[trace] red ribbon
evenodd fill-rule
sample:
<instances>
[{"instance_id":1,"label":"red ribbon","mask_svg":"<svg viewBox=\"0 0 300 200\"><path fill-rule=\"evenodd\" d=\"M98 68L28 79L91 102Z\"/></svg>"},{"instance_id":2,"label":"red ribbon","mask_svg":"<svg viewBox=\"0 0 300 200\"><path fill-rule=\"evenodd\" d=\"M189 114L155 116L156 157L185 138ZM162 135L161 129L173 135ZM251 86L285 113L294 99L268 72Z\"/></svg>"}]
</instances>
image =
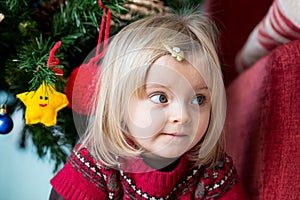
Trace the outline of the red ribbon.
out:
<instances>
[{"instance_id":1,"label":"red ribbon","mask_svg":"<svg viewBox=\"0 0 300 200\"><path fill-rule=\"evenodd\" d=\"M50 51L49 57L47 63L47 67L49 67L56 77L57 76L58 78L62 78L63 76L63 70L59 68L54 67L57 66L59 63L59 59L57 58L55 58L55 53L61 45L61 41L58 41L53 47ZM38 67L37 70L39 67L38 65Z\"/></svg>"},{"instance_id":2,"label":"red ribbon","mask_svg":"<svg viewBox=\"0 0 300 200\"><path fill-rule=\"evenodd\" d=\"M105 53L108 46L109 31L111 18L111 11L105 7L101 0L99 0L98 3L101 8L103 8L103 12L101 21L100 28L97 45L95 57L90 60L91 63L95 63L96 62L103 57ZM103 47L101 52L101 45L102 41L104 42ZM103 36L104 33L104 41L102 40Z\"/></svg>"},{"instance_id":3,"label":"red ribbon","mask_svg":"<svg viewBox=\"0 0 300 200\"><path fill-rule=\"evenodd\" d=\"M61 45L61 41L58 41L53 47L50 52L49 58L48 59L47 66L50 67L50 68L59 64L59 59L57 58L55 58L55 53L57 50Z\"/></svg>"}]
</instances>

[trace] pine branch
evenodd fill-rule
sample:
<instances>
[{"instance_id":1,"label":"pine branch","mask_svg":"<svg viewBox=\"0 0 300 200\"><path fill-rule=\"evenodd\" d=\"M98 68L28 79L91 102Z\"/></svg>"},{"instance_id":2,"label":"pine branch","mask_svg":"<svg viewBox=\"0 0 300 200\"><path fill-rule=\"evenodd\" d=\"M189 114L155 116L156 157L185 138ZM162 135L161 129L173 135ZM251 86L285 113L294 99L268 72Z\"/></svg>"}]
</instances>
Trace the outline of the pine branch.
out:
<instances>
[{"instance_id":1,"label":"pine branch","mask_svg":"<svg viewBox=\"0 0 300 200\"><path fill-rule=\"evenodd\" d=\"M28 9L26 13L26 9L29 5L28 1L22 0L0 0L0 9L3 14L8 17L12 16L14 17L18 16L18 18L22 18L27 15L29 14Z\"/></svg>"},{"instance_id":2,"label":"pine branch","mask_svg":"<svg viewBox=\"0 0 300 200\"><path fill-rule=\"evenodd\" d=\"M43 39L41 34L40 37L33 40L29 42L29 44L22 47L17 54L19 58L12 60L17 63L19 69L24 71L32 79L28 82L29 86L29 90L31 91L35 90L45 81L53 85L57 82L57 78L48 66L46 66L49 53L53 45L49 38L46 40ZM58 56L58 52L57 54L56 56Z\"/></svg>"},{"instance_id":3,"label":"pine branch","mask_svg":"<svg viewBox=\"0 0 300 200\"><path fill-rule=\"evenodd\" d=\"M18 93L30 90L36 90L43 80L55 84L58 91L63 91L66 83L66 79L57 79L46 65L50 50L57 41L63 41L60 49L55 53L55 57L59 58L61 67L64 66L64 74L67 78L74 68L79 66L88 53L94 48L97 43L98 33L103 10L98 6L97 1L75 0L70 1L58 0L31 1L19 0L0 0L0 10L5 15L5 19L1 21L0 42L0 64L5 66L5 78L1 79L6 81L8 85L20 86L14 92ZM46 127L42 124L26 125L24 129L24 133L21 142L21 146L25 146L27 139L31 138L37 150L37 155L41 158L45 158L49 151L51 160L55 161L54 171L66 161L67 156L76 143L78 136L77 131L74 124L72 110L69 108L64 108L58 112L57 121L57 125L52 127ZM102 1L114 13L119 12L123 9L121 3L125 2L124 0Z\"/></svg>"}]
</instances>

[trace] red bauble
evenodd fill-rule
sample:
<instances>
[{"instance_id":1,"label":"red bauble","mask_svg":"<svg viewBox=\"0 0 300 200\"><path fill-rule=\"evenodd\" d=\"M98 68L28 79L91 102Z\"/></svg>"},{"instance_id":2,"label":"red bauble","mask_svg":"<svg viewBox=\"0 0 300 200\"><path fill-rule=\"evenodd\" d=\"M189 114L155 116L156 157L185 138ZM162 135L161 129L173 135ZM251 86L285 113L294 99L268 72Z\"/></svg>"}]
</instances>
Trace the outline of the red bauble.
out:
<instances>
[{"instance_id":1,"label":"red bauble","mask_svg":"<svg viewBox=\"0 0 300 200\"><path fill-rule=\"evenodd\" d=\"M89 64L83 64L79 67L75 68L68 79L67 84L65 90L66 95L69 101L68 107L72 108L76 112L80 114L86 115L90 115L92 105L97 93L96 89L99 82L100 70L100 66L93 64L87 63Z\"/></svg>"}]
</instances>

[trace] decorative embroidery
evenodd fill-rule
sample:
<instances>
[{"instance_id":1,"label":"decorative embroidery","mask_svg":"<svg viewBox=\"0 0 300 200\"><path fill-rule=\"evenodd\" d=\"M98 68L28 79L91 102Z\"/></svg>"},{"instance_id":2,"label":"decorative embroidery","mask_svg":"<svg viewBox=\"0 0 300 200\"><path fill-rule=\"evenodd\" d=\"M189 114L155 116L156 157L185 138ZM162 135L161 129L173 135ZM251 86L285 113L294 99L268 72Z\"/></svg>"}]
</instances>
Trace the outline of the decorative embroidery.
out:
<instances>
[{"instance_id":1,"label":"decorative embroidery","mask_svg":"<svg viewBox=\"0 0 300 200\"><path fill-rule=\"evenodd\" d=\"M217 165L216 170L222 170L222 172L224 173L220 174L221 171L213 171L211 172L211 176L208 176L207 179L212 178L216 180L209 184L205 188L207 192L206 197L208 199L214 199L217 197L221 197L235 185L236 185L237 181L237 175L236 177L237 172L232 164L232 160L227 157L225 157L223 162L221 162ZM224 170L224 169L226 165L225 163L231 163L231 165L229 165L229 168ZM215 175L218 174L218 176Z\"/></svg>"},{"instance_id":2,"label":"decorative embroidery","mask_svg":"<svg viewBox=\"0 0 300 200\"><path fill-rule=\"evenodd\" d=\"M199 168L192 170L191 174L188 174L185 179L181 181L178 183L177 184L170 193L170 194L164 197L162 197L150 196L147 192L143 192L141 188L137 188L137 186L133 183L132 179L127 176L124 172L125 171L120 170L121 175L128 184L136 194L140 197L145 199L156 200L160 200L173 199L182 195L183 197L186 193L190 192L188 189L188 187L189 187L193 188L197 179L195 177L197 173L202 168ZM135 198L136 198L136 196L132 196L132 195L133 194L126 190L126 191L130 196L130 198L128 199ZM193 177L195 181L191 183L186 187L188 182L192 179ZM177 191L181 191L180 193ZM175 193L178 192L178 194Z\"/></svg>"},{"instance_id":3,"label":"decorative embroidery","mask_svg":"<svg viewBox=\"0 0 300 200\"><path fill-rule=\"evenodd\" d=\"M92 183L94 183L98 188L102 189L106 188L106 175L102 173L101 172L101 165L92 165L90 161L89 161L87 157L83 157L79 152L73 151L73 154L71 154L71 159L70 157L69 161L73 167L77 172L81 174Z\"/></svg>"},{"instance_id":4,"label":"decorative embroidery","mask_svg":"<svg viewBox=\"0 0 300 200\"><path fill-rule=\"evenodd\" d=\"M224 161L219 163L215 169L209 169L204 167L204 166L190 170L190 173L185 176L182 180L178 182L169 195L163 196L152 196L147 193L146 188L138 188L132 178L122 170L118 171L107 167L102 166L94 160L92 156L88 154L87 150L84 149L78 152L74 151L69 160L75 170L91 183L95 184L99 189L107 194L109 199L123 199L124 197L127 199L143 199L158 200L177 199L181 197L193 194L195 199L203 199L201 198L212 199L222 196L234 186L237 182L236 172L231 162L232 162L230 158L224 156Z\"/></svg>"},{"instance_id":5,"label":"decorative embroidery","mask_svg":"<svg viewBox=\"0 0 300 200\"><path fill-rule=\"evenodd\" d=\"M119 188L116 183L117 183L116 175L115 174L111 174L109 179L108 182L107 186L109 190L113 191L117 191Z\"/></svg>"},{"instance_id":6,"label":"decorative embroidery","mask_svg":"<svg viewBox=\"0 0 300 200\"><path fill-rule=\"evenodd\" d=\"M199 182L197 187L195 191L195 198L203 198L205 193L204 183L203 182Z\"/></svg>"}]
</instances>

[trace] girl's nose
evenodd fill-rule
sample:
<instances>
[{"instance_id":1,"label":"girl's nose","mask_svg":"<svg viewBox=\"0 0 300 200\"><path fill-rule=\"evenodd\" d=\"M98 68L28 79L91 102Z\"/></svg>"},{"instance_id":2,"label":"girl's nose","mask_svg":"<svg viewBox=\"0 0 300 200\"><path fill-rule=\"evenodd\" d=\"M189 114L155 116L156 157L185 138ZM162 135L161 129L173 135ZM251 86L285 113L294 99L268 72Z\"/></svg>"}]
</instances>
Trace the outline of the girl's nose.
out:
<instances>
[{"instance_id":1,"label":"girl's nose","mask_svg":"<svg viewBox=\"0 0 300 200\"><path fill-rule=\"evenodd\" d=\"M172 123L184 124L190 122L191 118L187 107L184 103L179 102L174 103L176 102L172 103L172 106L169 107L169 121Z\"/></svg>"}]
</instances>

